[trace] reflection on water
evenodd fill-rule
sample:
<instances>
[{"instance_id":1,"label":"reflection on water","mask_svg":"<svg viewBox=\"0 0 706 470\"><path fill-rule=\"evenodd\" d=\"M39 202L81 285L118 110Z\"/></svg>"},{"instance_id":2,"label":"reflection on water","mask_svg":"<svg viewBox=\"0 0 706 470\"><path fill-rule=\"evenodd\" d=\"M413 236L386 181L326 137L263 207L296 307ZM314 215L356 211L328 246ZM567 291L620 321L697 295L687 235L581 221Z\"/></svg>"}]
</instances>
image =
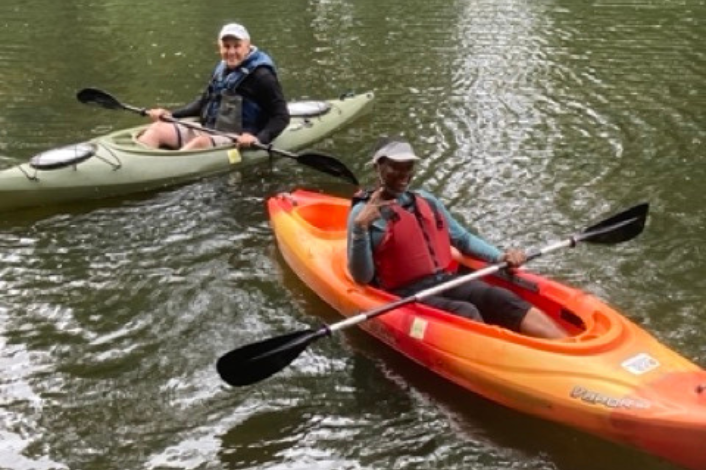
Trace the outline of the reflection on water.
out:
<instances>
[{"instance_id":1,"label":"reflection on water","mask_svg":"<svg viewBox=\"0 0 706 470\"><path fill-rule=\"evenodd\" d=\"M378 134L405 134L424 158L414 183L438 193L461 220L501 246L537 247L566 236L608 214L647 199L653 208L645 234L633 242L610 247L584 246L535 261L532 268L598 294L690 359L706 365L706 348L701 340L706 324L701 305L706 279L701 181L706 177L703 143L706 139L704 29L706 6L703 1L538 2L472 0L451 2L285 1L233 5L224 1L129 4L125 0L27 3L11 0L0 3L0 165L9 166L44 150L143 122L135 115L86 107L74 100L76 89L96 85L137 106L183 104L199 92L216 60L214 37L224 21L243 21L259 46L275 57L286 93L293 98L325 98L350 90L377 92L375 113L315 146L341 159L366 185L373 184L368 152ZM214 360L236 346L340 318L298 280L279 256L264 211L267 196L302 185L348 196L354 188L288 160L273 165L138 196L0 215L0 467L11 469L225 469L586 469L673 469L650 457L565 428L508 411L436 378L354 329L313 346L285 371L254 387L229 390L215 375Z\"/></svg>"}]
</instances>

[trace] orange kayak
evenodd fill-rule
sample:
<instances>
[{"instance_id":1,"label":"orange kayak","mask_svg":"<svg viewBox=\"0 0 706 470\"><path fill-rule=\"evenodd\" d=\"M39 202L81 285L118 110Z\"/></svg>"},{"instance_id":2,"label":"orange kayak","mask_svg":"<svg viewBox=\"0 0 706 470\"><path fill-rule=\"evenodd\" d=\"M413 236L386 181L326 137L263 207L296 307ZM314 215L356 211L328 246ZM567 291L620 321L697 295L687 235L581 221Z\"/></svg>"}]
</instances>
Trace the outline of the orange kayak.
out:
<instances>
[{"instance_id":1,"label":"orange kayak","mask_svg":"<svg viewBox=\"0 0 706 470\"><path fill-rule=\"evenodd\" d=\"M560 341L531 338L499 327L478 323L417 303L406 305L361 323L361 327L391 347L425 367L471 391L515 410L568 425L613 441L632 446L694 470L706 470L706 371L659 342L651 335L594 296L521 269L511 277L504 275L487 276L484 280L509 288L549 314L571 333L571 337ZM291 193L282 193L268 199L269 217L282 255L296 274L325 301L347 318L389 303L397 299L377 289L356 284L346 270L346 226L350 200L297 189ZM485 266L481 261L459 257L459 262L475 269Z\"/></svg>"}]
</instances>

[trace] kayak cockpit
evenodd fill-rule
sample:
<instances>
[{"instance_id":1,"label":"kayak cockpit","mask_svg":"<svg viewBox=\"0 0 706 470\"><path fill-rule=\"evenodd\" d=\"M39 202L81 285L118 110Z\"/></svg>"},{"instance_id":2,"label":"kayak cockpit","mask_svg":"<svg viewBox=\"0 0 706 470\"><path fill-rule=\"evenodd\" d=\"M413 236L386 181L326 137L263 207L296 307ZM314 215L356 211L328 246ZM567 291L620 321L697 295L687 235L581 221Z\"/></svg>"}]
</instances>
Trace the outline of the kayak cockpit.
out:
<instances>
[{"instance_id":1,"label":"kayak cockpit","mask_svg":"<svg viewBox=\"0 0 706 470\"><path fill-rule=\"evenodd\" d=\"M138 137L147 129L148 125L144 125L135 128L127 129L115 132L102 138L109 141L111 145L131 151L145 151L157 155L170 155L179 152L184 153L185 151L165 148L156 149L146 146L139 141ZM304 101L296 101L288 103L289 114L293 121L300 121L301 126L307 125L309 119L323 116L331 112L333 105L327 101L308 100ZM192 153L209 152L213 149L208 149L196 149L186 151ZM192 124L197 124L196 118L188 118L181 121ZM230 147L230 145L224 145L221 147Z\"/></svg>"},{"instance_id":2,"label":"kayak cockpit","mask_svg":"<svg viewBox=\"0 0 706 470\"><path fill-rule=\"evenodd\" d=\"M514 342L528 344L535 348L571 350L576 353L586 353L610 347L623 333L624 327L620 316L609 307L596 298L581 291L521 269L511 274L503 271L484 277L485 281L511 290L546 313L570 333L569 337L559 341L551 341L535 338L493 327L477 329L479 333L499 336ZM294 195L281 193L281 207L314 237L324 240L337 241L333 262L337 276L344 277L350 285L350 289L372 297L380 298L382 303L394 300L394 296L369 286L358 286L348 272L345 245L347 220L350 207L350 201L314 193L298 192ZM467 269L477 270L487 265L481 261L456 254L456 261ZM419 311L425 315L436 309L424 308ZM439 315L448 317L448 313L439 311Z\"/></svg>"},{"instance_id":3,"label":"kayak cockpit","mask_svg":"<svg viewBox=\"0 0 706 470\"><path fill-rule=\"evenodd\" d=\"M533 273L523 268L512 273L501 271L485 278L486 282L509 289L548 315L568 332L569 336L559 341L541 341L544 349L561 349L567 352L584 353L610 348L626 331L623 317L596 297L579 290ZM474 271L487 265L483 262L472 258L459 256L458 261ZM515 334L517 338L534 342L538 339Z\"/></svg>"}]
</instances>

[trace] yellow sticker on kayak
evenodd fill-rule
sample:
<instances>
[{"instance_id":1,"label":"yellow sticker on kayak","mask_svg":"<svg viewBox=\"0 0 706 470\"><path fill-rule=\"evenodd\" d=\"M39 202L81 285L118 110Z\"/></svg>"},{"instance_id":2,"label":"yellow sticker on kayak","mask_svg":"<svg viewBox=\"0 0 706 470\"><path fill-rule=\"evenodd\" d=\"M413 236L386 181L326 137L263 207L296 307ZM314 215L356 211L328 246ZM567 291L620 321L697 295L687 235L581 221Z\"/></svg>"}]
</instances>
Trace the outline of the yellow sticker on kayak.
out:
<instances>
[{"instance_id":1,"label":"yellow sticker on kayak","mask_svg":"<svg viewBox=\"0 0 706 470\"><path fill-rule=\"evenodd\" d=\"M232 149L228 150L227 154L230 164L235 164L241 162L242 158L241 154L237 148Z\"/></svg>"},{"instance_id":2,"label":"yellow sticker on kayak","mask_svg":"<svg viewBox=\"0 0 706 470\"><path fill-rule=\"evenodd\" d=\"M425 332L428 322L422 319L418 318L414 318L410 330L410 336L420 340L424 338Z\"/></svg>"}]
</instances>

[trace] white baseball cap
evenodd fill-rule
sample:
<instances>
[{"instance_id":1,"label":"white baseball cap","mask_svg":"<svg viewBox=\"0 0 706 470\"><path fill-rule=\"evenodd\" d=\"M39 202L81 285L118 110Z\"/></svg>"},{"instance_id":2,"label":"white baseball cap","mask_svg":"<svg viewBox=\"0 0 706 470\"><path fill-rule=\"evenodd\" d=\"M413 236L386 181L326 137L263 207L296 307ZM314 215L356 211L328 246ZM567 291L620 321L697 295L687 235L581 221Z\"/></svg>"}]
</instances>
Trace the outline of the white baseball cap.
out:
<instances>
[{"instance_id":1,"label":"white baseball cap","mask_svg":"<svg viewBox=\"0 0 706 470\"><path fill-rule=\"evenodd\" d=\"M246 40L250 41L250 36L246 28L240 24L236 23L225 24L221 30L219 34L219 41L229 36L234 37L237 39Z\"/></svg>"},{"instance_id":2,"label":"white baseball cap","mask_svg":"<svg viewBox=\"0 0 706 470\"><path fill-rule=\"evenodd\" d=\"M419 156L416 156L411 145L407 142L400 140L389 140L389 141L380 146L374 153L372 159L372 163L378 163L379 160L384 157L397 162L414 161L420 160Z\"/></svg>"}]
</instances>

